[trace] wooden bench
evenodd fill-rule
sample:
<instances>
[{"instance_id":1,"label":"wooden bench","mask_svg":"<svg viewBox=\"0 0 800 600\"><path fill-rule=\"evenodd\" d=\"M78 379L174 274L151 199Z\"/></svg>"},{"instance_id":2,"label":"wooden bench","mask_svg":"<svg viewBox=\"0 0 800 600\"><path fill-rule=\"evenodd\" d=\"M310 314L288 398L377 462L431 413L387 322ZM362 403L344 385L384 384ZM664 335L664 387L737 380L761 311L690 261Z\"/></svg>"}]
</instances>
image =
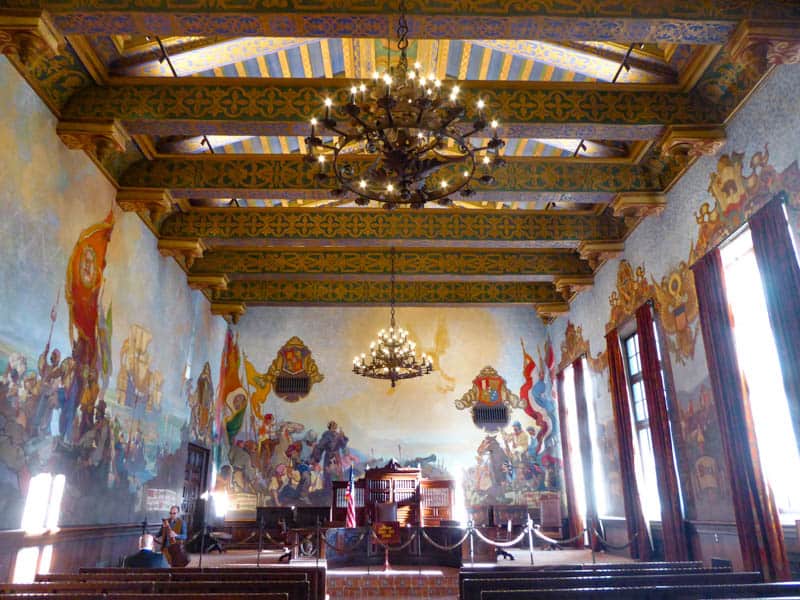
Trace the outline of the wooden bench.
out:
<instances>
[{"instance_id":1,"label":"wooden bench","mask_svg":"<svg viewBox=\"0 0 800 600\"><path fill-rule=\"evenodd\" d=\"M5 600L149 600L155 596L148 594L124 593L89 593L83 594L55 592L42 594L0 594L0 599ZM287 592L259 592L257 593L234 593L202 594L202 600L288 600L289 596ZM172 594L168 595L169 600L197 600L198 594Z\"/></svg>"},{"instance_id":2,"label":"wooden bench","mask_svg":"<svg viewBox=\"0 0 800 600\"><path fill-rule=\"evenodd\" d=\"M465 579L506 579L561 578L597 576L652 575L682 574L731 573L730 567L711 568L690 566L686 567L650 568L630 570L626 569L588 570L569 570L559 569L553 570L541 567L535 570L527 568L503 569L461 570L459 574L459 589L463 598L463 583Z\"/></svg>"},{"instance_id":3,"label":"wooden bench","mask_svg":"<svg viewBox=\"0 0 800 600\"><path fill-rule=\"evenodd\" d=\"M310 582L304 579L288 580L271 578L267 579L243 581L239 580L223 581L183 582L165 581L104 581L100 580L84 582L45 582L26 584L0 584L0 594L50 594L57 593L77 595L82 594L114 594L118 593L156 595L193 594L196 598L210 594L251 593L261 593L284 592L288 594L287 600L309 600L311 596Z\"/></svg>"},{"instance_id":4,"label":"wooden bench","mask_svg":"<svg viewBox=\"0 0 800 600\"><path fill-rule=\"evenodd\" d=\"M488 590L496 591L509 590L526 590L532 593L542 589L570 589L642 587L647 586L679 586L713 584L742 584L759 583L763 581L761 574L757 572L689 573L666 573L611 575L591 575L567 577L527 577L505 578L476 576L464 578L461 585L461 600L478 600L482 598L482 592Z\"/></svg>"},{"instance_id":5,"label":"wooden bench","mask_svg":"<svg viewBox=\"0 0 800 600\"><path fill-rule=\"evenodd\" d=\"M171 581L194 581L221 578L227 580L231 578L238 578L242 580L248 580L252 577L263 578L273 578L283 574L292 574L303 573L309 582L312 590L311 600L325 600L327 592L326 583L326 567L322 565L280 566L267 565L262 567L226 567L205 568L157 569L109 568L81 568L78 575L113 577L115 580L118 575L130 577L140 581L145 573L149 580L152 573L160 578L166 574Z\"/></svg>"},{"instance_id":6,"label":"wooden bench","mask_svg":"<svg viewBox=\"0 0 800 600\"><path fill-rule=\"evenodd\" d=\"M741 598L795 598L800 596L800 582L780 582L776 583L696 585L688 586L668 586L614 587L579 589L502 590L484 590L480 596L480 600L554 600L558 599L569 600L691 600Z\"/></svg>"}]
</instances>

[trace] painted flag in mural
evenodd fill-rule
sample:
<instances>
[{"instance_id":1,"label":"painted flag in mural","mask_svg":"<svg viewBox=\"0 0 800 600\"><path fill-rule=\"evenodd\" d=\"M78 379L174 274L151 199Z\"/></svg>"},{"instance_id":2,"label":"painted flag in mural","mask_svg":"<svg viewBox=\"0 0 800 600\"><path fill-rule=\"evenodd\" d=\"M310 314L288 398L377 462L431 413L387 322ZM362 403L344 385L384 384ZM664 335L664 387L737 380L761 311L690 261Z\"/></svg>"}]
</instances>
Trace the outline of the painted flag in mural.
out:
<instances>
[{"instance_id":1,"label":"painted flag in mural","mask_svg":"<svg viewBox=\"0 0 800 600\"><path fill-rule=\"evenodd\" d=\"M224 410L224 424L229 443L233 443L233 440L240 430L244 421L244 417L248 402L246 392L242 384L239 373L240 361L238 344L234 337L232 330L228 328L226 335L221 364L220 381L215 413L215 427L216 435L220 436Z\"/></svg>"},{"instance_id":2,"label":"painted flag in mural","mask_svg":"<svg viewBox=\"0 0 800 600\"><path fill-rule=\"evenodd\" d=\"M259 373L254 365L249 361L245 355L244 361L245 365L245 372L248 383L251 387L250 403L252 416L259 422L263 420L262 406L271 390L271 382L266 378L264 374Z\"/></svg>"},{"instance_id":3,"label":"painted flag in mural","mask_svg":"<svg viewBox=\"0 0 800 600\"><path fill-rule=\"evenodd\" d=\"M346 528L356 528L355 495L353 467L351 465L349 472L349 478L345 493L346 513L346 520L345 524Z\"/></svg>"},{"instance_id":4,"label":"painted flag in mural","mask_svg":"<svg viewBox=\"0 0 800 600\"><path fill-rule=\"evenodd\" d=\"M73 357L82 364L94 364L97 357L97 337L96 330L98 319L98 299L103 280L103 274L106 264L106 252L114 224L113 212L110 211L106 219L99 223L94 224L82 231L74 247L67 266L65 292L65 296L69 309L69 319L70 337L78 355Z\"/></svg>"},{"instance_id":5,"label":"painted flag in mural","mask_svg":"<svg viewBox=\"0 0 800 600\"><path fill-rule=\"evenodd\" d=\"M537 455L541 452L542 446L545 439L550 432L551 425L545 411L532 398L531 392L534 386L533 381L533 373L536 368L536 363L525 349L524 342L521 340L523 355L523 374L524 382L520 389L519 397L525 402L524 412L534 420L537 426L537 431L536 438L537 444L536 451Z\"/></svg>"}]
</instances>

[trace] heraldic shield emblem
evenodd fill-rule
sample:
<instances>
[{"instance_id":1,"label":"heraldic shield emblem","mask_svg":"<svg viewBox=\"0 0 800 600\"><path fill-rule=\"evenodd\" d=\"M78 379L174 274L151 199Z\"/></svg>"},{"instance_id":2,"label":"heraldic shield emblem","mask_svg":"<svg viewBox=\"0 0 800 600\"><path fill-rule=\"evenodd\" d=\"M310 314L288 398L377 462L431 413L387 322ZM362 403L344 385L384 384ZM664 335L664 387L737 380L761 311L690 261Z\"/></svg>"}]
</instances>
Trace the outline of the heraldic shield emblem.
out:
<instances>
[{"instance_id":1,"label":"heraldic shield emblem","mask_svg":"<svg viewBox=\"0 0 800 600\"><path fill-rule=\"evenodd\" d=\"M322 381L324 377L319 371L316 364L311 355L311 351L299 337L292 337L279 350L266 375L267 380L273 382L273 389L276 395L289 402L295 402L308 395L314 383Z\"/></svg>"},{"instance_id":2,"label":"heraldic shield emblem","mask_svg":"<svg viewBox=\"0 0 800 600\"><path fill-rule=\"evenodd\" d=\"M500 430L509 423L509 408L520 408L520 399L507 388L505 380L492 366L485 366L473 381L472 388L455 402L457 408L461 410L470 408L475 425L488 432Z\"/></svg>"}]
</instances>

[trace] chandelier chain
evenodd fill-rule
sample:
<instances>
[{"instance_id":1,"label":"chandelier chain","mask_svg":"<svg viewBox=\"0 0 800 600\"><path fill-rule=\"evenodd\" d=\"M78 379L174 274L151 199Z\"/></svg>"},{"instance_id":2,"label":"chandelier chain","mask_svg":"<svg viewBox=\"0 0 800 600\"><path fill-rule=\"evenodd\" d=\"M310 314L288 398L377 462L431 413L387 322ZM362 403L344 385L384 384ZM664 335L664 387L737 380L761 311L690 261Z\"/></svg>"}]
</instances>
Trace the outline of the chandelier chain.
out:
<instances>
[{"instance_id":1,"label":"chandelier chain","mask_svg":"<svg viewBox=\"0 0 800 600\"><path fill-rule=\"evenodd\" d=\"M391 272L390 275L390 324L393 329L395 326L395 248L391 246L390 253Z\"/></svg>"},{"instance_id":2,"label":"chandelier chain","mask_svg":"<svg viewBox=\"0 0 800 600\"><path fill-rule=\"evenodd\" d=\"M404 55L409 43L407 37L409 30L406 19L406 13L405 0L400 0L399 8L400 14L396 32L398 37L397 47Z\"/></svg>"}]
</instances>

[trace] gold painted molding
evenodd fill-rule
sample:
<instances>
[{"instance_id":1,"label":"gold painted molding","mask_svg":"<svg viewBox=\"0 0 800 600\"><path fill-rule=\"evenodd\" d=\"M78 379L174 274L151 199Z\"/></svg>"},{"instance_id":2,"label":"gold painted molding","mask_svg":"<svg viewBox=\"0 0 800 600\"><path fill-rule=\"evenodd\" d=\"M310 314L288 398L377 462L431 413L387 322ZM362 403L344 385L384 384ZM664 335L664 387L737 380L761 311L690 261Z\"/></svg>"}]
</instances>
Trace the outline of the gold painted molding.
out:
<instances>
[{"instance_id":1,"label":"gold painted molding","mask_svg":"<svg viewBox=\"0 0 800 600\"><path fill-rule=\"evenodd\" d=\"M172 209L173 200L169 191L164 189L140 188L127 187L118 189L116 199L118 204L125 212L137 212L153 230L158 221Z\"/></svg>"},{"instance_id":2,"label":"gold painted molding","mask_svg":"<svg viewBox=\"0 0 800 600\"><path fill-rule=\"evenodd\" d=\"M610 206L615 217L623 217L630 228L635 227L641 220L652 215L657 216L661 214L666 206L666 195L661 192L621 192L615 196Z\"/></svg>"},{"instance_id":3,"label":"gold painted molding","mask_svg":"<svg viewBox=\"0 0 800 600\"><path fill-rule=\"evenodd\" d=\"M563 296L565 301L570 302L575 295L592 287L594 283L594 276L568 276L566 277L556 277L554 280L555 289Z\"/></svg>"},{"instance_id":4,"label":"gold painted molding","mask_svg":"<svg viewBox=\"0 0 800 600\"><path fill-rule=\"evenodd\" d=\"M620 256L624 250L624 242L618 241L581 241L578 246L578 251L580 258L587 261L594 271L608 260Z\"/></svg>"},{"instance_id":5,"label":"gold painted molding","mask_svg":"<svg viewBox=\"0 0 800 600\"><path fill-rule=\"evenodd\" d=\"M242 303L226 303L212 302L210 306L211 313L214 315L221 316L227 321L236 324L246 311L246 306Z\"/></svg>"},{"instance_id":6,"label":"gold painted molding","mask_svg":"<svg viewBox=\"0 0 800 600\"><path fill-rule=\"evenodd\" d=\"M64 37L59 33L47 12L40 10L10 10L2 9L0 13L0 53L16 59L27 68L36 60L40 58L51 58L61 53L66 45Z\"/></svg>"},{"instance_id":7,"label":"gold painted molding","mask_svg":"<svg viewBox=\"0 0 800 600\"><path fill-rule=\"evenodd\" d=\"M569 302L550 302L548 303L537 303L535 307L537 314L544 323L547 324L551 323L558 317L569 313Z\"/></svg>"},{"instance_id":8,"label":"gold painted molding","mask_svg":"<svg viewBox=\"0 0 800 600\"><path fill-rule=\"evenodd\" d=\"M199 238L194 239L174 238L160 238L158 241L158 249L160 254L165 257L172 257L186 270L190 269L194 263L195 259L202 258L207 248L206 244Z\"/></svg>"},{"instance_id":9,"label":"gold painted molding","mask_svg":"<svg viewBox=\"0 0 800 600\"><path fill-rule=\"evenodd\" d=\"M714 155L721 149L727 139L723 126L686 126L672 125L667 127L661 143L661 151L664 156L670 157L680 154L685 154L690 158Z\"/></svg>"},{"instance_id":10,"label":"gold painted molding","mask_svg":"<svg viewBox=\"0 0 800 600\"><path fill-rule=\"evenodd\" d=\"M767 65L772 66L782 64L800 64L800 23L784 22L743 21L732 35L729 44L730 54L736 60L747 60L753 57L765 61Z\"/></svg>"},{"instance_id":11,"label":"gold painted molding","mask_svg":"<svg viewBox=\"0 0 800 600\"><path fill-rule=\"evenodd\" d=\"M124 152L127 138L127 134L118 120L110 120L86 121L70 121L60 120L56 128L56 133L64 144L69 148L75 150L83 150L97 158L100 163L104 162L112 152Z\"/></svg>"},{"instance_id":12,"label":"gold painted molding","mask_svg":"<svg viewBox=\"0 0 800 600\"><path fill-rule=\"evenodd\" d=\"M217 275L187 275L187 282L190 288L197 290L223 290L227 289L230 280L226 274L221 274Z\"/></svg>"}]
</instances>

